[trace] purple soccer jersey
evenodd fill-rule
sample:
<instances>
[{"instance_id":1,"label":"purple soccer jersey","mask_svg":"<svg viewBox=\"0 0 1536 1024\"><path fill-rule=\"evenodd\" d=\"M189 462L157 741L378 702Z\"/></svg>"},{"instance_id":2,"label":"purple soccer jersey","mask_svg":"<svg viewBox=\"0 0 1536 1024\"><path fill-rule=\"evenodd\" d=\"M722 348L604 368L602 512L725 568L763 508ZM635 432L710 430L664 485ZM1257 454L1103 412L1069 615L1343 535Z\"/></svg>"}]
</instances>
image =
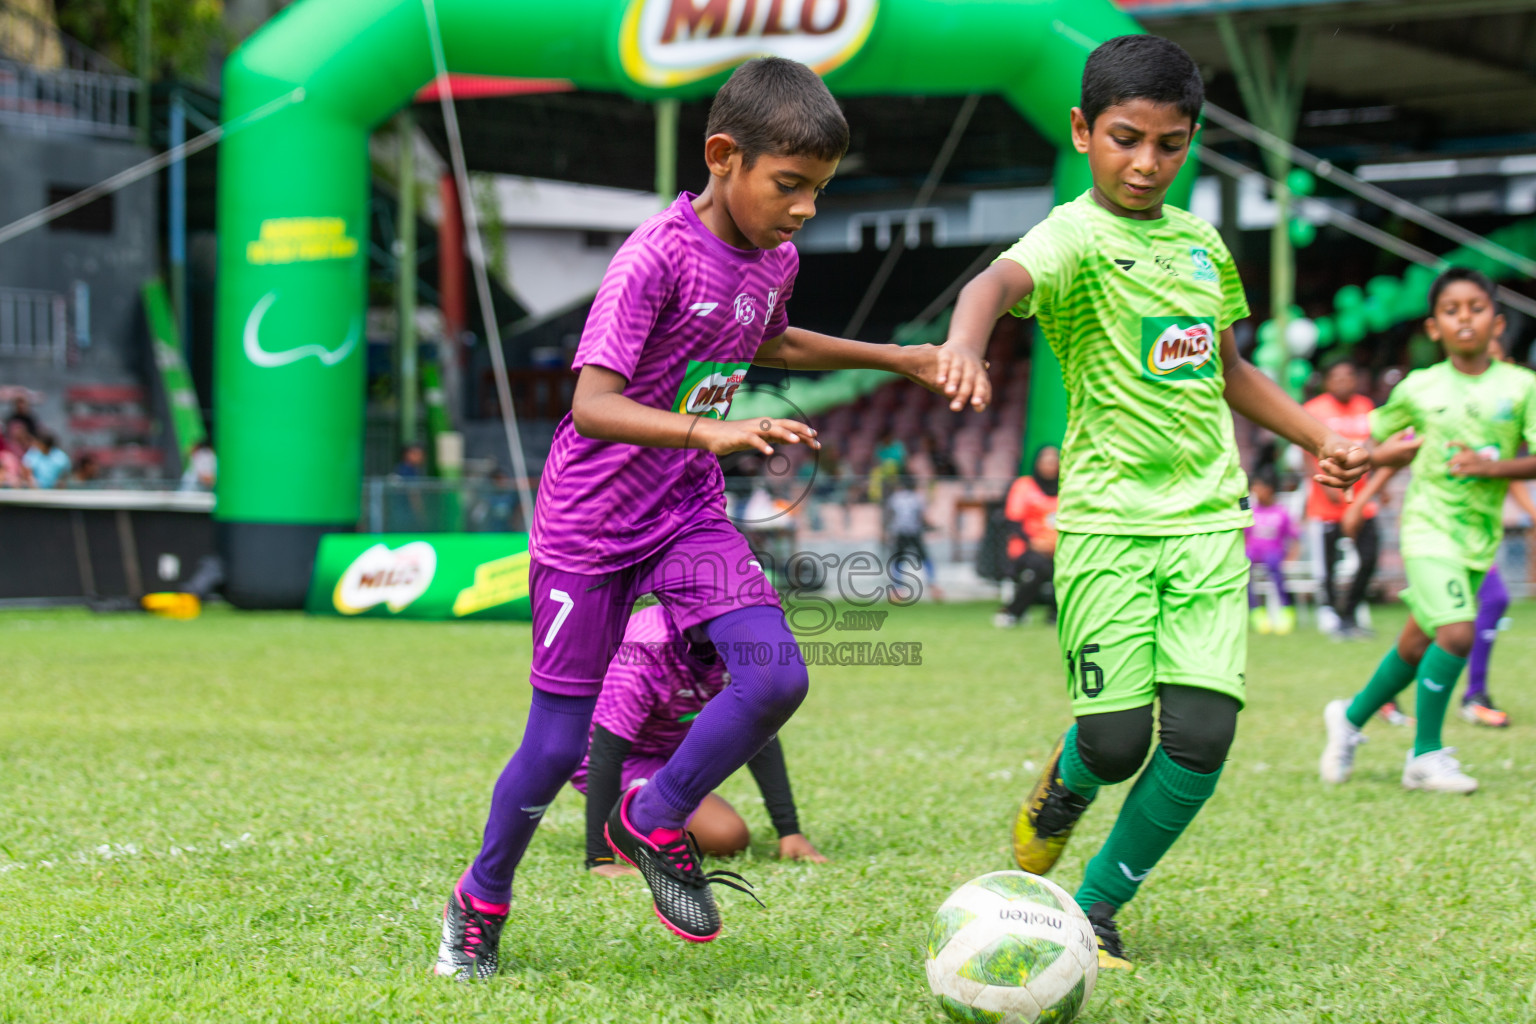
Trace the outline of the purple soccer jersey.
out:
<instances>
[{"instance_id":1,"label":"purple soccer jersey","mask_svg":"<svg viewBox=\"0 0 1536 1024\"><path fill-rule=\"evenodd\" d=\"M1246 552L1251 561L1260 562L1278 561L1283 558L1288 543L1297 538L1298 533L1288 512L1279 504L1255 505L1252 510L1254 524L1245 530Z\"/></svg>"},{"instance_id":2,"label":"purple soccer jersey","mask_svg":"<svg viewBox=\"0 0 1536 1024\"><path fill-rule=\"evenodd\" d=\"M572 366L594 365L626 377L625 396L644 405L694 415L724 416L759 346L787 329L787 305L798 264L797 252L788 242L772 250L741 250L727 244L703 226L686 191L670 207L643 223L616 253L596 296ZM723 480L716 456L704 450L655 448L581 437L568 414L558 426L538 492L532 536L533 559L547 567L584 574L614 571L635 564L665 545L685 525L702 517L725 518Z\"/></svg>"},{"instance_id":3,"label":"purple soccer jersey","mask_svg":"<svg viewBox=\"0 0 1536 1024\"><path fill-rule=\"evenodd\" d=\"M640 778L650 773L643 766L660 767L681 744L699 711L725 686L725 671L722 662L703 663L689 653L687 642L663 606L649 606L630 617L619 652L609 667L592 721L633 745L625 763L625 789L631 781L632 767L641 767ZM585 759L571 782L583 790L589 760Z\"/></svg>"}]
</instances>

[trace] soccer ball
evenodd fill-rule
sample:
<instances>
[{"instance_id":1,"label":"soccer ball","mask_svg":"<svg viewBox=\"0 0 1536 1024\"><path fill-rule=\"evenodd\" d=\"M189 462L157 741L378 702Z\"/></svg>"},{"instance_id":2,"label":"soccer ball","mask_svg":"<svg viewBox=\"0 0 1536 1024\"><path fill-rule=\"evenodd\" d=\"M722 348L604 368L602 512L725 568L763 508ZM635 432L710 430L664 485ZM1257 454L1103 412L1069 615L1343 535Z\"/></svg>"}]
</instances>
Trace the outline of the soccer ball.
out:
<instances>
[{"instance_id":1,"label":"soccer ball","mask_svg":"<svg viewBox=\"0 0 1536 1024\"><path fill-rule=\"evenodd\" d=\"M952 893L936 913L928 939L926 969L931 989L951 1019L964 1024L1066 1024L1074 1019L1092 994L1098 971L1097 945L1090 923L1071 896L1054 883L1033 874L1016 871L999 871L975 878Z\"/></svg>"}]
</instances>

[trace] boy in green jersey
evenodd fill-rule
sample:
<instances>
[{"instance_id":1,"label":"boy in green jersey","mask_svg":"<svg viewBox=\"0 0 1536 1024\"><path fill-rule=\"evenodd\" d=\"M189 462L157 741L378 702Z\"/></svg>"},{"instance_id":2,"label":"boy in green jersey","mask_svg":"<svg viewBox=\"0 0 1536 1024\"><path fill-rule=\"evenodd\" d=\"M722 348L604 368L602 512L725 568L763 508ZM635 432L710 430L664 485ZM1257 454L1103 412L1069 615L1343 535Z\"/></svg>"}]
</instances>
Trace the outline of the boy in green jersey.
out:
<instances>
[{"instance_id":1,"label":"boy in green jersey","mask_svg":"<svg viewBox=\"0 0 1536 1024\"><path fill-rule=\"evenodd\" d=\"M1232 259L1214 227L1162 200L1189 153L1204 93L1197 67L1180 46L1156 36L1112 38L1090 54L1083 78L1081 106L1071 111L1074 146L1089 157L1093 187L1057 209L962 291L950 330L949 343L980 353L1001 313L1034 317L1061 364L1069 402L1062 456L1056 570L1060 644L1076 723L1064 736L1019 815L1013 843L1020 868L1042 874L1055 863L1073 827L1100 787L1140 774L1105 844L1090 864L1076 898L1096 928L1102 967L1128 967L1113 918L1213 792L1244 700L1248 576L1242 530L1252 522L1231 417L1231 409L1317 455L1319 483L1348 485L1368 468L1368 452L1331 432L1237 354L1231 326L1250 312ZM1160 743L1143 771L1152 736L1154 699L1160 701Z\"/></svg>"},{"instance_id":2,"label":"boy in green jersey","mask_svg":"<svg viewBox=\"0 0 1536 1024\"><path fill-rule=\"evenodd\" d=\"M1482 273L1464 268L1450 268L1431 285L1427 334L1446 348L1447 360L1410 374L1397 385L1386 404L1371 414L1372 436L1378 440L1412 427L1419 442L1402 514L1400 542L1409 588L1401 595L1412 613L1393 650L1388 652L1365 687L1351 699L1328 703L1324 715L1328 738L1319 766L1326 782L1341 783L1350 777L1355 747L1363 740L1362 727L1379 708L1416 680L1416 736L1401 778L1405 788L1471 794L1478 786L1441 742L1443 718L1475 638L1478 589L1503 539L1502 511L1509 480L1536 478L1536 456L1515 457L1522 442L1536 448L1536 373L1491 358L1489 346L1501 336L1506 324L1493 299L1494 286Z\"/></svg>"}]
</instances>

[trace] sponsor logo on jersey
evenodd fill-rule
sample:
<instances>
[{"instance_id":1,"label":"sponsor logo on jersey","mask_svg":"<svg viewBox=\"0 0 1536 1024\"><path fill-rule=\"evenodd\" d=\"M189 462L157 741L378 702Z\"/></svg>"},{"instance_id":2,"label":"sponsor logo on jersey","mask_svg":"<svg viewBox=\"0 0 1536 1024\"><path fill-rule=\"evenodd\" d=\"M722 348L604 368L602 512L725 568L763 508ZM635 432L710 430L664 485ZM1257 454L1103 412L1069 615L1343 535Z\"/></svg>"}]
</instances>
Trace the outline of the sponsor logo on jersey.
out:
<instances>
[{"instance_id":1,"label":"sponsor logo on jersey","mask_svg":"<svg viewBox=\"0 0 1536 1024\"><path fill-rule=\"evenodd\" d=\"M1123 270L1129 272L1135 265L1136 261L1131 259L1115 259L1112 261Z\"/></svg>"},{"instance_id":2,"label":"sponsor logo on jersey","mask_svg":"<svg viewBox=\"0 0 1536 1024\"><path fill-rule=\"evenodd\" d=\"M878 0L630 0L620 26L619 53L622 68L631 79L646 86L673 87L710 77L750 57L771 54L797 60L823 75L839 66L859 51L869 36L878 8Z\"/></svg>"},{"instance_id":3,"label":"sponsor logo on jersey","mask_svg":"<svg viewBox=\"0 0 1536 1024\"><path fill-rule=\"evenodd\" d=\"M749 363L729 363L689 361L672 410L687 415L724 419L728 415L732 401L744 382Z\"/></svg>"},{"instance_id":4,"label":"sponsor logo on jersey","mask_svg":"<svg viewBox=\"0 0 1536 1024\"><path fill-rule=\"evenodd\" d=\"M373 545L357 557L342 574L333 592L333 605L343 615L356 615L383 603L390 611L398 613L422 596L431 585L437 566L437 552L427 541L413 541L393 550L383 543Z\"/></svg>"},{"instance_id":5,"label":"sponsor logo on jersey","mask_svg":"<svg viewBox=\"0 0 1536 1024\"><path fill-rule=\"evenodd\" d=\"M1197 281L1216 282L1218 278L1214 265L1206 248L1200 247L1190 247L1190 256L1194 270L1193 279Z\"/></svg>"},{"instance_id":6,"label":"sponsor logo on jersey","mask_svg":"<svg viewBox=\"0 0 1536 1024\"><path fill-rule=\"evenodd\" d=\"M1144 317L1142 321L1142 375L1151 380L1186 380L1211 378L1215 376L1217 335L1210 319L1194 317Z\"/></svg>"}]
</instances>

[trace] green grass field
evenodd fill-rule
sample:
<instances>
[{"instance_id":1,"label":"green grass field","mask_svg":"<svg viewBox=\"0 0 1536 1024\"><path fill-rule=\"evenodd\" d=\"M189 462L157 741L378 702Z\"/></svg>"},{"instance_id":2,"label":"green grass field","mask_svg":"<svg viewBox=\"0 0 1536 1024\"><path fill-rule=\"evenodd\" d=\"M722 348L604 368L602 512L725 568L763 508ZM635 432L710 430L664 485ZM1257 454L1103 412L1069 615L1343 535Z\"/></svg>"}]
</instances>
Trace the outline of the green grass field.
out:
<instances>
[{"instance_id":1,"label":"green grass field","mask_svg":"<svg viewBox=\"0 0 1536 1024\"><path fill-rule=\"evenodd\" d=\"M428 978L445 893L477 847L491 783L518 741L528 696L528 628L328 620L216 610L192 623L66 611L0 613L0 1021L154 1021L941 1022L923 975L921 950L931 912L965 878L1009 866L1007 829L1032 772L1068 719L1052 636L1037 625L1000 633L982 605L894 609L878 638L923 643L920 668L814 668L812 696L783 734L806 831L833 863L784 866L772 858L767 819L745 772L723 787L754 828L754 850L730 865L755 882L768 907L720 889L726 933L707 947L687 947L657 925L638 881L593 879L581 870L583 799L568 789L551 810L520 872L498 980L468 987ZM1402 792L1398 781L1408 732L1373 722L1354 783L1329 791L1315 778L1322 703L1355 689L1386 643L1336 645L1313 635L1253 638L1248 675L1251 697L1220 791L1119 919L1139 972L1104 978L1081 1019L1095 1023L1536 1022L1536 686L1536 607L1521 605L1495 656L1493 689L1517 723L1499 734L1452 721L1447 734L1484 788L1471 799ZM1055 877L1070 888L1106 830L1122 792L1110 791L1089 814ZM1401 626L1401 612L1379 612L1384 631Z\"/></svg>"}]
</instances>

